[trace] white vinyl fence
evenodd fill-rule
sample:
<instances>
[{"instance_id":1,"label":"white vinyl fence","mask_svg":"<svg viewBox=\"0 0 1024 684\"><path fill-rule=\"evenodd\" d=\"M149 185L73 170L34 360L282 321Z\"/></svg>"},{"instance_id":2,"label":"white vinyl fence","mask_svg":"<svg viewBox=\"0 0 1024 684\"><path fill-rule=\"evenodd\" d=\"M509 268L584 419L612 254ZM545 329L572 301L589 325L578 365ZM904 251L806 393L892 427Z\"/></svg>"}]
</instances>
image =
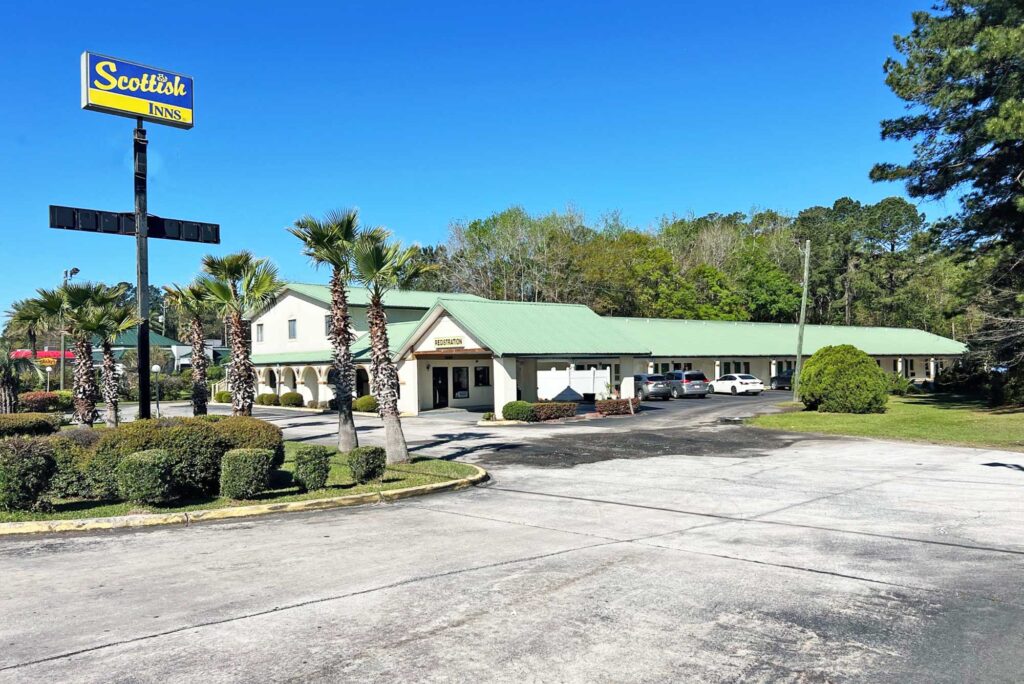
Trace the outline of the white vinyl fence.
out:
<instances>
[{"instance_id":1,"label":"white vinyl fence","mask_svg":"<svg viewBox=\"0 0 1024 684\"><path fill-rule=\"evenodd\" d=\"M561 370L539 370L537 374L537 395L540 400L563 401L580 401L584 399L584 395L591 395L596 399L605 399L611 396L608 385L611 381L610 369L599 370L595 369L585 370L568 368Z\"/></svg>"}]
</instances>

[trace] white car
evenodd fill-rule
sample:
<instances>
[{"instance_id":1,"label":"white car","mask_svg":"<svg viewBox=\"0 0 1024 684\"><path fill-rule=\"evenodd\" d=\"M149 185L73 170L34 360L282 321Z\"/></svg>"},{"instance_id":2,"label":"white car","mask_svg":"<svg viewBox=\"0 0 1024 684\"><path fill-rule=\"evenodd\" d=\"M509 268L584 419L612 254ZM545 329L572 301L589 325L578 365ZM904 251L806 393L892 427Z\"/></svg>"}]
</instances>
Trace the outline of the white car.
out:
<instances>
[{"instance_id":1,"label":"white car","mask_svg":"<svg viewBox=\"0 0 1024 684\"><path fill-rule=\"evenodd\" d=\"M762 381L756 377L748 374L728 374L720 377L712 382L708 388L711 393L717 393L737 395L738 394L746 394L759 395L764 389L764 385Z\"/></svg>"}]
</instances>

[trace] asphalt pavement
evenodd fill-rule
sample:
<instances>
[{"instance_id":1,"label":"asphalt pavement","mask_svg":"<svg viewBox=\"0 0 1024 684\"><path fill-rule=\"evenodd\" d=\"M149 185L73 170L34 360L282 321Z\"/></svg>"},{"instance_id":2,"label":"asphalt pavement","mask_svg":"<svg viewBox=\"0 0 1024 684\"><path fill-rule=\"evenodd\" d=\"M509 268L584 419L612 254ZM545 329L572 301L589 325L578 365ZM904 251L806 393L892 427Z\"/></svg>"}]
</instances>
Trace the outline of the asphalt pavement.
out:
<instances>
[{"instance_id":1,"label":"asphalt pavement","mask_svg":"<svg viewBox=\"0 0 1024 684\"><path fill-rule=\"evenodd\" d=\"M405 421L420 453L471 460L489 468L493 481L470 490L377 506L154 530L0 540L0 681L543 681L906 682L1021 681L1024 610L1024 454L759 431L731 419L766 409L780 394L755 398L720 397L659 405L640 417L527 428L484 428L447 416ZM330 441L329 416L290 415L279 418L290 437ZM360 434L374 439L372 418Z\"/></svg>"}]
</instances>

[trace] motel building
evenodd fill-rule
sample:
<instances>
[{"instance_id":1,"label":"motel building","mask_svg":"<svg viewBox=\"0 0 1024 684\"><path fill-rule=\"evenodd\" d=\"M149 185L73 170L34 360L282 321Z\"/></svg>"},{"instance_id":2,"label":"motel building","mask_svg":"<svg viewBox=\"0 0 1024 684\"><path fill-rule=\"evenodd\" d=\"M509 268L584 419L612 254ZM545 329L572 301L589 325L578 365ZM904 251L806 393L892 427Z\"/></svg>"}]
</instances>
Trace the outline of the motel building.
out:
<instances>
[{"instance_id":1,"label":"motel building","mask_svg":"<svg viewBox=\"0 0 1024 684\"><path fill-rule=\"evenodd\" d=\"M472 295L414 291L391 291L385 297L390 347L398 368L401 413L406 416L449 407L499 412L508 401L573 400L609 397L621 385L630 389L634 373L665 373L672 370L701 370L712 379L731 373L749 373L765 380L794 366L798 326L789 324L603 317L582 305L493 301ZM333 396L330 380L330 292L326 285L290 283L274 303L251 321L253 360L258 378L258 393L299 392L308 406L325 405ZM870 354L886 372L899 373L916 382L928 381L967 350L961 342L913 329L808 325L805 329L804 358L826 345L851 344ZM350 287L349 302L355 340L351 351L357 367L355 396L369 394L369 341L366 311L369 296L364 288Z\"/></svg>"}]
</instances>

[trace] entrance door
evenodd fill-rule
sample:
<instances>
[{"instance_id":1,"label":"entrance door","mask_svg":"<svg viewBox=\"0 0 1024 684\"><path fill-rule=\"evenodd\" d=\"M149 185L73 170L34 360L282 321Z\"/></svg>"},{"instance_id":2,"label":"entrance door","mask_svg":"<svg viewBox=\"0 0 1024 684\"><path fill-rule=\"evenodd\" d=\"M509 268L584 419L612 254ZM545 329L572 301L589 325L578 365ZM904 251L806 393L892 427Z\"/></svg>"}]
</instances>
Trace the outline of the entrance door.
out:
<instances>
[{"instance_id":1,"label":"entrance door","mask_svg":"<svg viewBox=\"0 0 1024 684\"><path fill-rule=\"evenodd\" d=\"M434 367L432 370L433 383L432 381L433 393L433 408L443 408L449 405L449 399L448 367Z\"/></svg>"}]
</instances>

